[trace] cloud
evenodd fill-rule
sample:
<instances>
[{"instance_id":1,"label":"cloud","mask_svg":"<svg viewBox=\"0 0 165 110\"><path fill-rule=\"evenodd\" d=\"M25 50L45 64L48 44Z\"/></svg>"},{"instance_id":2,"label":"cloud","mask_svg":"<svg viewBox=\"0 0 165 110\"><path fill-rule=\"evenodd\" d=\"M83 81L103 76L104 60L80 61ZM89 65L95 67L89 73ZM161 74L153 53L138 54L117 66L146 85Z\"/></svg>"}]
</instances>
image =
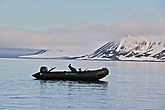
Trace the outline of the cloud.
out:
<instances>
[{"instance_id":1,"label":"cloud","mask_svg":"<svg viewBox=\"0 0 165 110\"><path fill-rule=\"evenodd\" d=\"M83 22L76 25L72 25L68 28L60 28L52 29L41 31L28 30L15 28L0 28L0 47L6 47L11 48L9 47L24 48L45 48L58 49L62 49L70 51L74 51L76 52L80 51L80 47L82 52L87 51L87 52L91 50L95 49L104 43L108 41L118 41L122 38L128 35L139 36L146 36L147 38L154 39L164 40L165 38L165 19L161 19L159 20L148 21L132 20L125 20L114 23L110 25L98 24L91 24L87 22Z\"/></svg>"},{"instance_id":2,"label":"cloud","mask_svg":"<svg viewBox=\"0 0 165 110\"><path fill-rule=\"evenodd\" d=\"M59 35L58 40L56 36L51 35L51 33L39 31L26 30L15 28L4 28L2 29L1 27L0 32L0 39L1 37L0 46L3 47L32 47L30 46L34 47L37 46L35 47L41 46L41 48L43 44L43 46L48 45L50 44L51 45L54 43L52 42L60 43L62 39L61 39Z\"/></svg>"}]
</instances>

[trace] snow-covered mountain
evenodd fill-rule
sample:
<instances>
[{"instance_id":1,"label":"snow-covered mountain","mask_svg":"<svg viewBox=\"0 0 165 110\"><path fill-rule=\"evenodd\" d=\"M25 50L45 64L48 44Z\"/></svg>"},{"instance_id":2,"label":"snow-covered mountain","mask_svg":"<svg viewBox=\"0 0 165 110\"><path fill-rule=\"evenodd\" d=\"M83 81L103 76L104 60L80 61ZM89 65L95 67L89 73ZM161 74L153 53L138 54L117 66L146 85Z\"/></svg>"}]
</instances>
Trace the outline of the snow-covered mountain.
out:
<instances>
[{"instance_id":1,"label":"snow-covered mountain","mask_svg":"<svg viewBox=\"0 0 165 110\"><path fill-rule=\"evenodd\" d=\"M149 39L146 39L146 37L129 37L129 36L120 40L120 42L108 42L98 49L91 54L86 55L82 56L74 57L77 56L69 51L64 51L60 49L59 50L57 49L46 51L48 50L28 50L28 53L22 50L20 51L24 53L20 55L19 51L15 50L11 50L14 51L18 51L16 52L11 52L13 53L17 53L16 57L17 56L24 58L56 58L75 59L80 59L99 60L110 60L117 61L115 60L128 61L165 61L165 43L163 40L157 41ZM1 54L0 52L0 58L1 56L2 52ZM19 56L18 54L19 52Z\"/></svg>"},{"instance_id":2,"label":"snow-covered mountain","mask_svg":"<svg viewBox=\"0 0 165 110\"><path fill-rule=\"evenodd\" d=\"M0 58L17 58L21 56L36 55L45 53L47 50L41 49L29 49L15 48L0 48Z\"/></svg>"},{"instance_id":3,"label":"snow-covered mountain","mask_svg":"<svg viewBox=\"0 0 165 110\"><path fill-rule=\"evenodd\" d=\"M89 55L86 56L86 59L96 59L113 60L130 60L147 61L165 61L165 42L159 41L155 41L149 40L143 37L128 37L121 39L122 40L118 43L114 42L109 42L104 45L98 49L93 53Z\"/></svg>"}]
</instances>

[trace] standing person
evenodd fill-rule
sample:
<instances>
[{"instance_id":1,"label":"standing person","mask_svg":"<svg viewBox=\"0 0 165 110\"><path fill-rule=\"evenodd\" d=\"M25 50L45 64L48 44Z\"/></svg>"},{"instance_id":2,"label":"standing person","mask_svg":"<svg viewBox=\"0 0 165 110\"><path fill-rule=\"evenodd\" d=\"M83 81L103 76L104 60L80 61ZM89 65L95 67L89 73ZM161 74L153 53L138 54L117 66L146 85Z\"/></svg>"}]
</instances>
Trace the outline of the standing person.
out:
<instances>
[{"instance_id":1,"label":"standing person","mask_svg":"<svg viewBox=\"0 0 165 110\"><path fill-rule=\"evenodd\" d=\"M68 66L72 73L73 72L77 72L77 70L73 67L72 67L70 63Z\"/></svg>"}]
</instances>

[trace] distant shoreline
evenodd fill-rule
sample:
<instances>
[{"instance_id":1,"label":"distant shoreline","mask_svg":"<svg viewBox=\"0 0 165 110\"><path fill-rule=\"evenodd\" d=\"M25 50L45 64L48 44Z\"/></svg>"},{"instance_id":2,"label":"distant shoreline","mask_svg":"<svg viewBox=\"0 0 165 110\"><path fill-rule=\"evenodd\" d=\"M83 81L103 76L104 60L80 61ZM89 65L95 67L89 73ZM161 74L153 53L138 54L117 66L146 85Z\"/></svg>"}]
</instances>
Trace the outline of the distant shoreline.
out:
<instances>
[{"instance_id":1,"label":"distant shoreline","mask_svg":"<svg viewBox=\"0 0 165 110\"><path fill-rule=\"evenodd\" d=\"M50 58L40 58L26 57L0 57L0 59L34 59L38 60L36 59L50 60L81 60L96 61L105 61L109 62L107 61L111 62L109 61L113 62L111 61L120 62L165 62L165 61L161 61L147 60L114 60L100 59L80 59L69 57L60 57L56 58L58 57Z\"/></svg>"}]
</instances>

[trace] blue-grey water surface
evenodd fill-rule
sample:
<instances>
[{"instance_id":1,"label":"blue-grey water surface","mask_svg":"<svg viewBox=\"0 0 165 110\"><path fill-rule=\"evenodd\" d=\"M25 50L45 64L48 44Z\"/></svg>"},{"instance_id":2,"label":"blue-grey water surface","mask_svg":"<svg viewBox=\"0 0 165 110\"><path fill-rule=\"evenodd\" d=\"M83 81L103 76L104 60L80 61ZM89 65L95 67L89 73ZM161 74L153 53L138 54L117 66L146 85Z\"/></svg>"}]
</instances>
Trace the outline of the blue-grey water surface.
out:
<instances>
[{"instance_id":1,"label":"blue-grey water surface","mask_svg":"<svg viewBox=\"0 0 165 110\"><path fill-rule=\"evenodd\" d=\"M123 62L101 61L94 61L72 60L67 60L33 59L0 59L0 110L165 110L165 74L164 70L165 66L165 63L161 62ZM110 71L111 74L106 77L99 82L58 81L46 81L34 80L31 75L39 70L40 65L47 65L48 67L52 67L56 66L58 70L68 70L67 65L70 63L77 68L84 67L81 69L95 69L103 67L107 67Z\"/></svg>"}]
</instances>

